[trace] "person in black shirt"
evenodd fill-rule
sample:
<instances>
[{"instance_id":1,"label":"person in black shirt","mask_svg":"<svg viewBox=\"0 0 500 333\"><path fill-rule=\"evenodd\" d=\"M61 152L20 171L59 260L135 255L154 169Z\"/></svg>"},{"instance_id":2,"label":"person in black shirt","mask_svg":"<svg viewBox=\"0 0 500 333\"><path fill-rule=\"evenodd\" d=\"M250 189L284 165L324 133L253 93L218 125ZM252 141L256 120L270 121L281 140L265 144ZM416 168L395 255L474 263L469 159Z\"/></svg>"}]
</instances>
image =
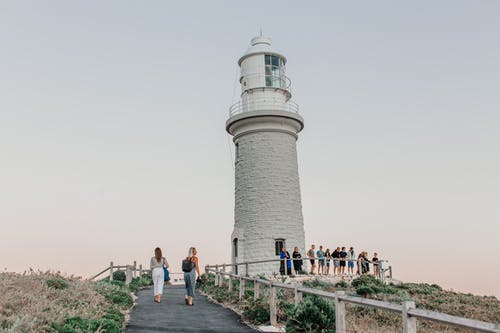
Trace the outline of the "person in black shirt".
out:
<instances>
[{"instance_id":1,"label":"person in black shirt","mask_svg":"<svg viewBox=\"0 0 500 333\"><path fill-rule=\"evenodd\" d=\"M339 252L340 264L340 275L342 275L343 277L344 274L346 263L347 252L345 250L347 249L344 247L341 248L343 249Z\"/></svg>"},{"instance_id":2,"label":"person in black shirt","mask_svg":"<svg viewBox=\"0 0 500 333\"><path fill-rule=\"evenodd\" d=\"M340 268L339 270L340 264L340 260L339 262L340 254L340 247L337 247L332 254L333 265L334 267L333 275L340 274Z\"/></svg>"},{"instance_id":3,"label":"person in black shirt","mask_svg":"<svg viewBox=\"0 0 500 333\"><path fill-rule=\"evenodd\" d=\"M293 253L292 252L293 264L296 275L302 273L302 264L303 264L302 260L296 260L302 258L300 253L297 246L296 248L295 246Z\"/></svg>"}]
</instances>

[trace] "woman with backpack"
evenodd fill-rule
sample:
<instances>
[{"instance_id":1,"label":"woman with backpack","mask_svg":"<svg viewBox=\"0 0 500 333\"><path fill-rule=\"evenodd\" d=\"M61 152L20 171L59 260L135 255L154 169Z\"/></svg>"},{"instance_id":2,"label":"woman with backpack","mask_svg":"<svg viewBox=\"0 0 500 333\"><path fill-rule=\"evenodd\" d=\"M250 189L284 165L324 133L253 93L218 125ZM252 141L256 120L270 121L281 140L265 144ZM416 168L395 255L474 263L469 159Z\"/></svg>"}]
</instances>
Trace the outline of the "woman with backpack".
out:
<instances>
[{"instance_id":1,"label":"woman with backpack","mask_svg":"<svg viewBox=\"0 0 500 333\"><path fill-rule=\"evenodd\" d=\"M164 279L164 269L169 267L167 260L162 255L162 250L158 247L154 251L155 256L151 258L150 263L150 268L152 272L152 276L154 287L154 302L161 303L161 297L163 293Z\"/></svg>"},{"instance_id":2,"label":"woman with backpack","mask_svg":"<svg viewBox=\"0 0 500 333\"><path fill-rule=\"evenodd\" d=\"M188 252L188 256L182 262L182 269L184 273L184 278L186 290L185 301L186 305L193 306L193 300L195 288L196 280L196 273L200 278L200 272L198 262L197 251L195 247L190 247Z\"/></svg>"}]
</instances>

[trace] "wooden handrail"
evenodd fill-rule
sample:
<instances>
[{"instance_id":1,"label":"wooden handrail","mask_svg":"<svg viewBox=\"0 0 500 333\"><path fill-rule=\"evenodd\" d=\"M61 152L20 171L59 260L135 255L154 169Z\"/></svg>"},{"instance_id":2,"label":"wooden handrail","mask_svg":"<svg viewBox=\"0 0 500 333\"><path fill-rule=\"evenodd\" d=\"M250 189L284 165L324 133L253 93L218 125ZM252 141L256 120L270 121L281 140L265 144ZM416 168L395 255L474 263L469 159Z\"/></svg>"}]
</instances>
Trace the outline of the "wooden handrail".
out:
<instances>
[{"instance_id":1,"label":"wooden handrail","mask_svg":"<svg viewBox=\"0 0 500 333\"><path fill-rule=\"evenodd\" d=\"M289 289L294 290L295 294L295 305L302 299L302 294L308 294L335 300L336 308L336 332L341 333L346 333L345 324L345 303L371 307L397 313L401 313L403 321L403 333L412 333L417 331L416 318L423 319L484 332L500 333L500 328L498 324L465 318L427 310L420 309L416 309L414 302L405 302L402 304L398 304L347 295L343 291L329 292L311 288L303 287L297 284L292 284L272 281L254 277L243 276L221 271L208 266L205 268L207 273L215 273L215 282L217 286L222 286L224 276L240 280L240 300L244 294L245 284L241 285L241 281L252 281L254 284L254 300L260 296L260 289L259 284L270 286L271 292L269 301L270 311L270 321L273 326L277 323L276 307L277 305L276 296L276 288ZM229 283L228 288L232 289L232 283Z\"/></svg>"},{"instance_id":2,"label":"wooden handrail","mask_svg":"<svg viewBox=\"0 0 500 333\"><path fill-rule=\"evenodd\" d=\"M89 279L92 280L93 280L103 274L109 270L110 270L110 267L109 267L105 269L99 273L94 276Z\"/></svg>"}]
</instances>

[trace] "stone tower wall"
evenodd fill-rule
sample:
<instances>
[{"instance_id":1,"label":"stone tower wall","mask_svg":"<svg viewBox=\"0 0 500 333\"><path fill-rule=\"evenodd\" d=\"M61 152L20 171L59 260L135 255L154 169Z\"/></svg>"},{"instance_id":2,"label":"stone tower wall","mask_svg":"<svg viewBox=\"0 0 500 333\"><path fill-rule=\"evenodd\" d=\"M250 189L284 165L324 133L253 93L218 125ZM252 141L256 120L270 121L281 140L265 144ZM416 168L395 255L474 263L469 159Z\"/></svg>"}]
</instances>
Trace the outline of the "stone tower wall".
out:
<instances>
[{"instance_id":1,"label":"stone tower wall","mask_svg":"<svg viewBox=\"0 0 500 333\"><path fill-rule=\"evenodd\" d=\"M304 231L296 149L296 134L283 131L264 130L242 134L235 139L236 150L235 165L235 230L232 237L240 237L237 262L262 260L279 258L275 253L275 238L285 238L287 249L291 254L294 246L298 246L301 253L305 253ZM249 266L249 275L262 274L279 273L279 262Z\"/></svg>"}]
</instances>

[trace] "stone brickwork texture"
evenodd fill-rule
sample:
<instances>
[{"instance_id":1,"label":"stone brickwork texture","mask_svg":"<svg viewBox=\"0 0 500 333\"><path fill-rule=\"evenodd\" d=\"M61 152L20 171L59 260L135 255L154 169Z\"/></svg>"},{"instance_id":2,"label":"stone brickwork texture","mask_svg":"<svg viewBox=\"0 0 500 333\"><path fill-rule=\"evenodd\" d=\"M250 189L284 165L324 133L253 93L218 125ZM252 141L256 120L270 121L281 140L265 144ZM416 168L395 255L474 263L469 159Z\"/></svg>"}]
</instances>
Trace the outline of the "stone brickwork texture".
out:
<instances>
[{"instance_id":1,"label":"stone brickwork texture","mask_svg":"<svg viewBox=\"0 0 500 333\"><path fill-rule=\"evenodd\" d=\"M263 260L280 258L275 253L275 240L281 238L285 239L287 250L292 254L294 246L298 246L301 253L305 254L305 241L296 149L296 138L294 134L278 131L258 131L241 135L236 139L235 176L235 227L232 238L238 237L238 262ZM249 265L249 275L279 273L279 262ZM244 273L244 266L240 266L240 273Z\"/></svg>"}]
</instances>

